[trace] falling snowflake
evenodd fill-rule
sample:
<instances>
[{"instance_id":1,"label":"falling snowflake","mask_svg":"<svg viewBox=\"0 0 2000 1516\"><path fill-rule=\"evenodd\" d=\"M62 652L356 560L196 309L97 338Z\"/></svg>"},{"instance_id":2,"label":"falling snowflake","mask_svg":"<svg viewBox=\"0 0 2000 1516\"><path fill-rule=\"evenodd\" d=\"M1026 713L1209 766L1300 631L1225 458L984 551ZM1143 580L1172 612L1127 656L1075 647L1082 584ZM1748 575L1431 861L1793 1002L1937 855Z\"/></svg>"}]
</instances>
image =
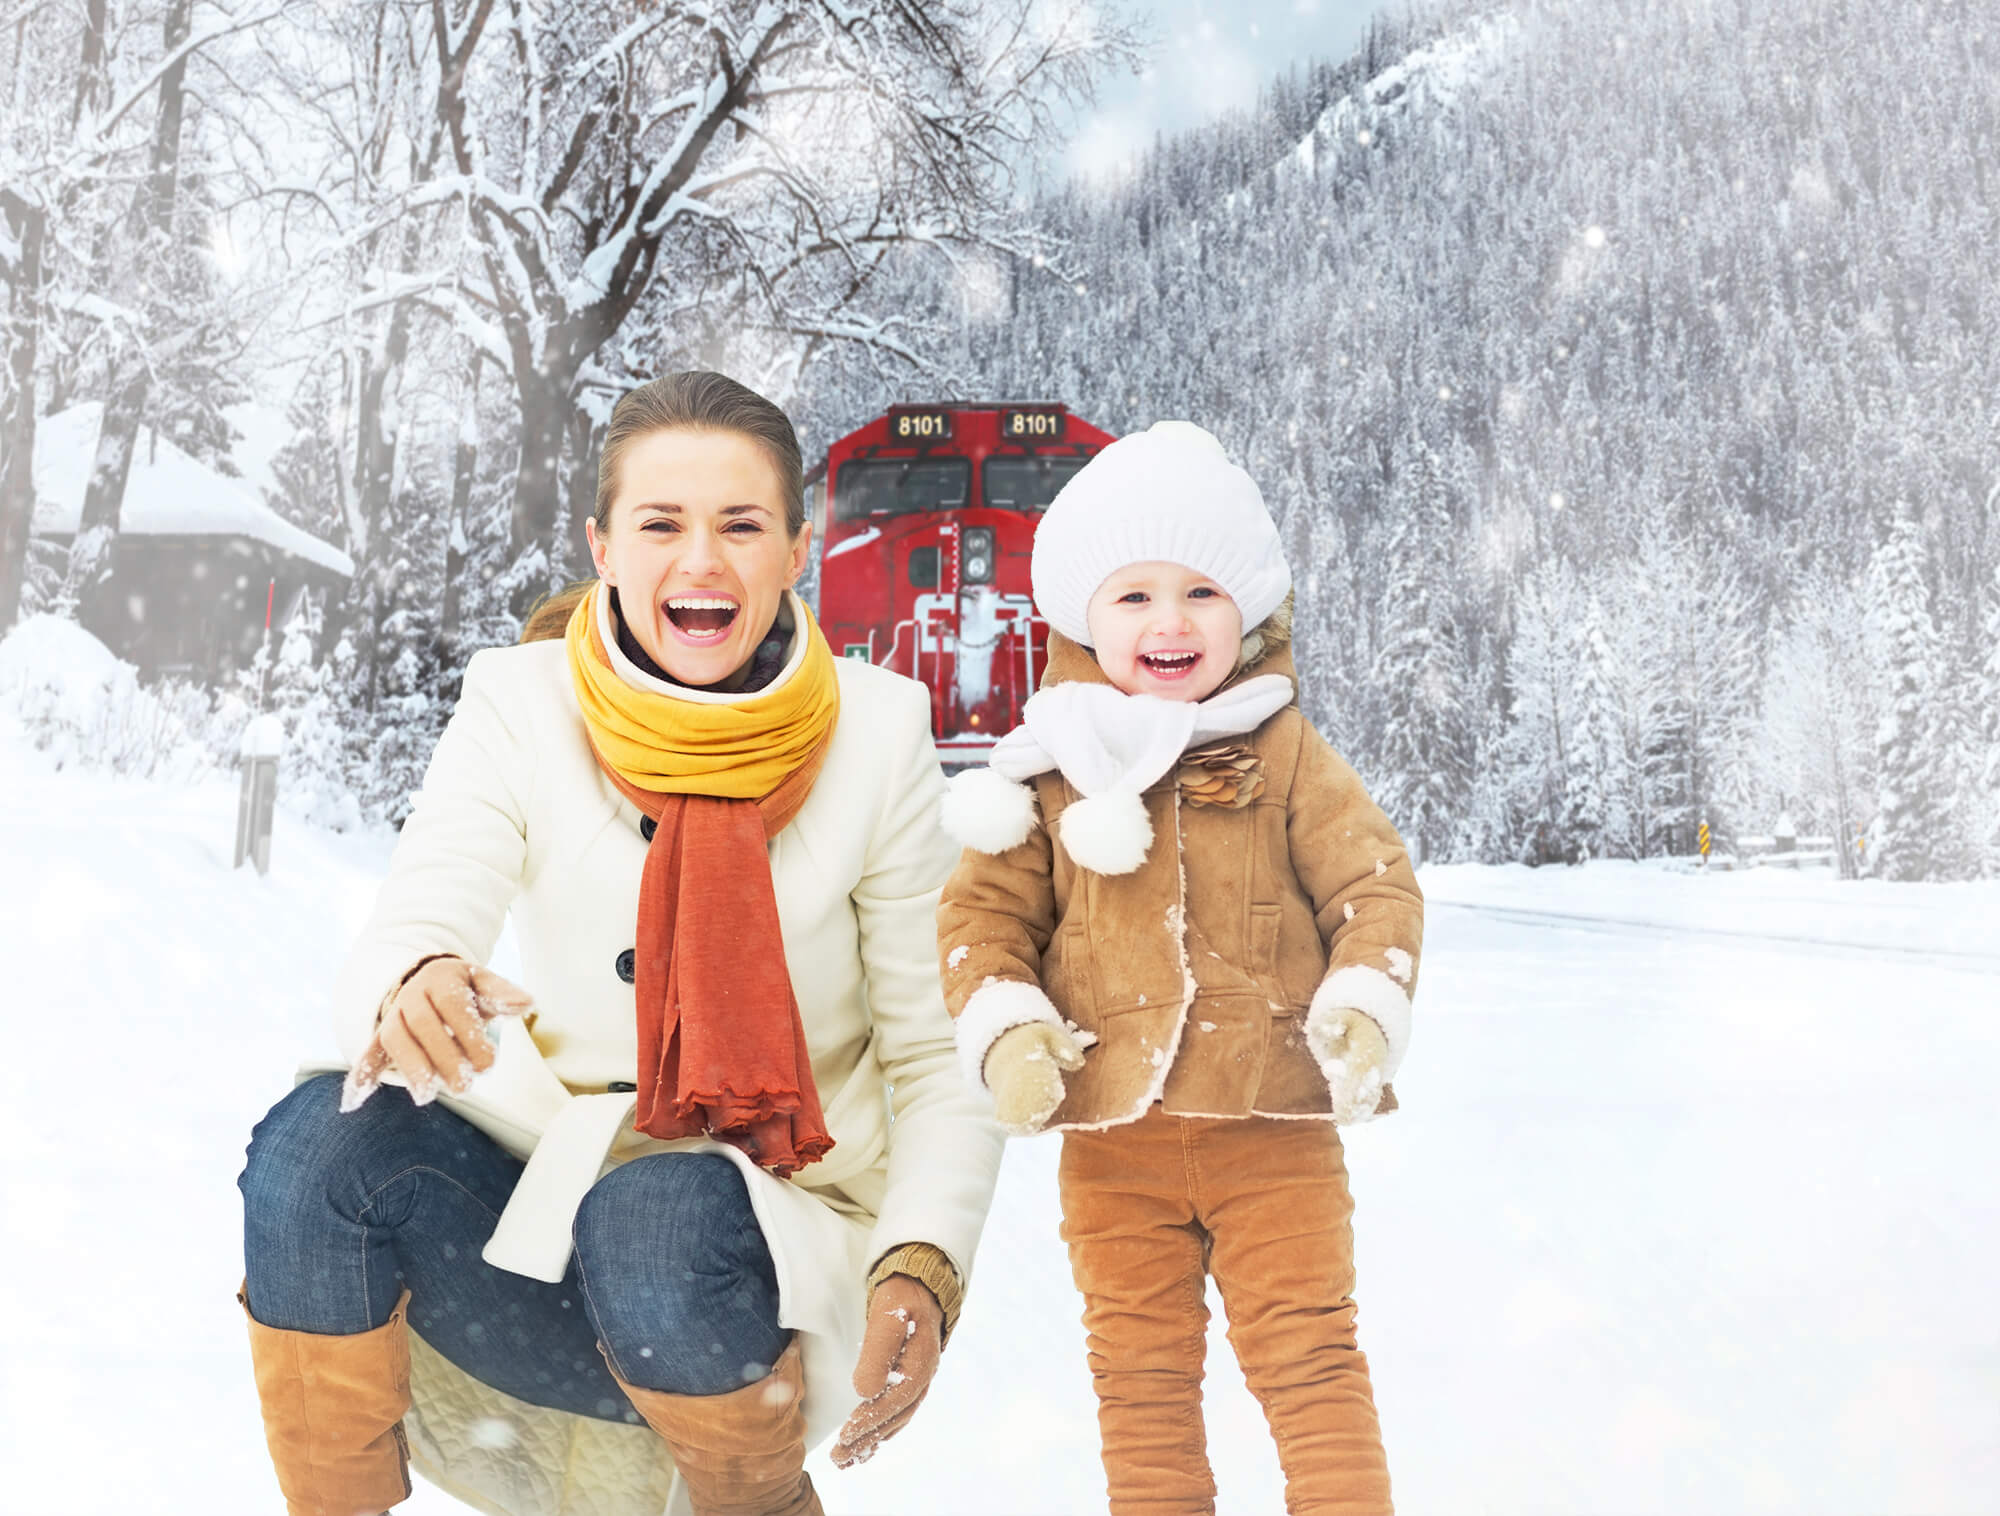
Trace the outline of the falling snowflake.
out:
<instances>
[{"instance_id":1,"label":"falling snowflake","mask_svg":"<svg viewBox=\"0 0 2000 1516\"><path fill-rule=\"evenodd\" d=\"M519 1441L518 1431L513 1423L498 1417L486 1417L473 1422L469 1429L470 1440L476 1445L483 1448L499 1450L513 1448Z\"/></svg>"}]
</instances>

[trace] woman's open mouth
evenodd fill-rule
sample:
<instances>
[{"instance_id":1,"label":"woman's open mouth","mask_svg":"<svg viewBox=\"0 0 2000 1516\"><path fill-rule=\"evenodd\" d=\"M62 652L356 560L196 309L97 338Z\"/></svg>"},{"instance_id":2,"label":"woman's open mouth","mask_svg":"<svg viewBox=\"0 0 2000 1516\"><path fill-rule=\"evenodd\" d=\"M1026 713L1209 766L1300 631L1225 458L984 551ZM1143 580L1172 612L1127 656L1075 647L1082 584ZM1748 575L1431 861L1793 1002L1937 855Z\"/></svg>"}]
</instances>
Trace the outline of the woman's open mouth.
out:
<instances>
[{"instance_id":1,"label":"woman's open mouth","mask_svg":"<svg viewBox=\"0 0 2000 1516\"><path fill-rule=\"evenodd\" d=\"M1193 651L1170 651L1142 654L1137 659L1141 666L1156 677L1168 680L1178 679L1191 673L1201 660L1203 654Z\"/></svg>"},{"instance_id":2,"label":"woman's open mouth","mask_svg":"<svg viewBox=\"0 0 2000 1516\"><path fill-rule=\"evenodd\" d=\"M705 596L675 596L664 602L667 618L675 634L684 642L693 646L711 646L726 638L739 611L738 603L729 597Z\"/></svg>"}]
</instances>

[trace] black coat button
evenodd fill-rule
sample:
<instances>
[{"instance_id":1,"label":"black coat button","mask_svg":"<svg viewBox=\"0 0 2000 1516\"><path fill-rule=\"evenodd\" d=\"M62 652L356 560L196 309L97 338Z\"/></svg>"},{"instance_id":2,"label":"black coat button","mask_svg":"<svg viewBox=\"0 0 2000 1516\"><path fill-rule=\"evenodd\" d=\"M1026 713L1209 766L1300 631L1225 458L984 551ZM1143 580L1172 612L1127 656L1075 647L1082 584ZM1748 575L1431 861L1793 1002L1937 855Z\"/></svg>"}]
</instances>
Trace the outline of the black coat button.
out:
<instances>
[{"instance_id":1,"label":"black coat button","mask_svg":"<svg viewBox=\"0 0 2000 1516\"><path fill-rule=\"evenodd\" d=\"M653 839L657 828L657 824L654 818L648 815L643 815L640 821L639 828L642 838L649 842Z\"/></svg>"},{"instance_id":2,"label":"black coat button","mask_svg":"<svg viewBox=\"0 0 2000 1516\"><path fill-rule=\"evenodd\" d=\"M623 981L629 984L635 981L635 950L628 948L618 955L615 965L617 975Z\"/></svg>"}]
</instances>

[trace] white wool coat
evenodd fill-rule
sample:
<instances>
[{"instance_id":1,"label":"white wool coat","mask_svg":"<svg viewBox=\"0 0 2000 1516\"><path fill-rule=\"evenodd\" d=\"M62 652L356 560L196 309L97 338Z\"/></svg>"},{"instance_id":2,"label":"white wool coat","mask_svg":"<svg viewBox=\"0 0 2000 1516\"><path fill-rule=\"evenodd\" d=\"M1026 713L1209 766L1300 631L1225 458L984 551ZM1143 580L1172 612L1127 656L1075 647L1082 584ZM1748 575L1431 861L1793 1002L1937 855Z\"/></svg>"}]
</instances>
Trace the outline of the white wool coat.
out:
<instances>
[{"instance_id":1,"label":"white wool coat","mask_svg":"<svg viewBox=\"0 0 2000 1516\"><path fill-rule=\"evenodd\" d=\"M987 1101L963 1082L940 990L934 917L941 886L959 856L937 825L942 783L923 686L858 660L838 660L841 708L824 767L802 810L768 845L784 948L834 1149L786 1182L758 1168L736 1149L703 1138L665 1144L632 1132L632 1094L604 1092L608 1082L635 1078L635 991L618 973L619 954L634 946L638 890L647 847L638 812L602 772L588 745L561 638L476 653L399 840L374 910L339 974L333 1011L341 1054L351 1063L367 1044L383 996L419 956L446 951L485 964L511 911L533 1020L501 1026L496 1064L464 1095L439 1098L527 1163L484 1255L489 1263L553 1282L569 1261L571 1220L585 1190L614 1164L649 1151L715 1150L739 1164L777 1266L782 1322L801 1333L809 1444L824 1440L851 1411L868 1267L891 1246L920 1240L941 1248L968 1282L1003 1147ZM661 1441L649 1430L528 1406L474 1380L413 1339L411 1455L420 1472L478 1510L513 1516L676 1516L690 1508ZM613 663L625 679L681 697L714 699L653 680L614 650ZM780 679L797 673L798 646Z\"/></svg>"}]
</instances>

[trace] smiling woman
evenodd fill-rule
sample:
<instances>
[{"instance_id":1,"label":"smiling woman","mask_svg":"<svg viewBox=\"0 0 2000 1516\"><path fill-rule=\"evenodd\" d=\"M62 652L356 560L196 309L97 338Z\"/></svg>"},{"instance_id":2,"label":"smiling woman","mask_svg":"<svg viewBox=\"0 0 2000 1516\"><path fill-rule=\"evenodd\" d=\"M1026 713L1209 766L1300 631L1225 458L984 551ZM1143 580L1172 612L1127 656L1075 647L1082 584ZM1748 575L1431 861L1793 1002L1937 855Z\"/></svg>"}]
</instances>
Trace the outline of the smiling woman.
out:
<instances>
[{"instance_id":1,"label":"smiling woman","mask_svg":"<svg viewBox=\"0 0 2000 1516\"><path fill-rule=\"evenodd\" d=\"M244 1170L246 1306L270 1450L292 1511L382 1511L405 1496L410 1464L475 1507L509 1516L685 1516L690 1510L809 1516L822 1509L803 1468L806 1448L840 1426L836 1464L863 1459L916 1412L956 1316L998 1168L999 1132L960 1074L937 974L934 908L958 852L938 827L941 776L923 686L832 650L794 587L810 545L798 443L781 409L718 373L684 373L659 378L620 400L608 430L588 537L598 575L536 608L518 646L477 653L334 1000L346 1078L307 1078L258 1125ZM511 913L526 983L516 987L484 966Z\"/></svg>"},{"instance_id":2,"label":"smiling woman","mask_svg":"<svg viewBox=\"0 0 2000 1516\"><path fill-rule=\"evenodd\" d=\"M790 422L777 407L720 374L674 375L627 394L615 410L600 457L594 513L585 527L599 581L574 586L535 609L523 631L524 642L559 634L581 598L603 584L621 648L645 674L686 686L733 692L757 687L756 653L776 636L787 593L808 565L812 532L805 513L802 457Z\"/></svg>"}]
</instances>

